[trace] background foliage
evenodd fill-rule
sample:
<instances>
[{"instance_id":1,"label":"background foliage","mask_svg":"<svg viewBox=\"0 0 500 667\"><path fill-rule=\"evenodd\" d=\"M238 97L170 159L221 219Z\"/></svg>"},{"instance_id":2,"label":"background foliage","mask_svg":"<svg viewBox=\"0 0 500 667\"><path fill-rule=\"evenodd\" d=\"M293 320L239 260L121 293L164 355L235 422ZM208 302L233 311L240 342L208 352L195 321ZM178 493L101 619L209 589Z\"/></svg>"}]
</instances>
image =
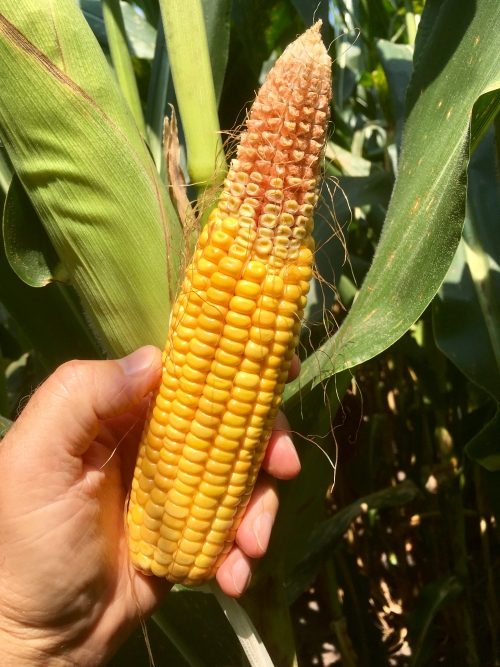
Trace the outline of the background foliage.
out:
<instances>
[{"instance_id":1,"label":"background foliage","mask_svg":"<svg viewBox=\"0 0 500 667\"><path fill-rule=\"evenodd\" d=\"M0 248L0 429L7 429L34 388L63 360L121 355L148 341L162 345L184 240L162 148L163 116L177 110L181 160L191 200L202 195L213 174L219 127L228 132L240 125L257 88L284 47L318 17L334 60L331 132L324 163L322 202L316 218L317 266L300 347L302 377L287 388L285 404L303 465L299 479L281 485L281 506L270 546L242 602L262 636L276 666L287 665L499 665L500 656L500 564L498 523L500 519L500 283L500 191L498 182L500 78L499 4L490 0L376 0L212 0L176 2L99 0L61 0L53 17L46 11L50 1L5 0L0 9L0 59L5 75L0 84L0 196L5 202L3 229L5 251ZM205 592L178 589L146 625L156 666L246 665L246 658L214 598ZM138 631L111 662L115 667L150 664L142 632ZM335 487L329 461L315 443L337 461ZM36 55L26 49L26 39L37 47ZM61 41L54 48L54 25Z\"/></svg>"}]
</instances>

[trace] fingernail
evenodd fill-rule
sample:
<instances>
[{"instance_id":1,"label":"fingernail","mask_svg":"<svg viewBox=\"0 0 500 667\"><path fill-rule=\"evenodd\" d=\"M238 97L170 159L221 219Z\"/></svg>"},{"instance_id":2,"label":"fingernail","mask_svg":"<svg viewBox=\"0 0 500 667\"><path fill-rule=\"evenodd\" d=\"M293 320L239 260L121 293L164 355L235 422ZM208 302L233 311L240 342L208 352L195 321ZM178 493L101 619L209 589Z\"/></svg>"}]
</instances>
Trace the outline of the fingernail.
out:
<instances>
[{"instance_id":1,"label":"fingernail","mask_svg":"<svg viewBox=\"0 0 500 667\"><path fill-rule=\"evenodd\" d=\"M129 376L134 376L143 373L149 369L157 353L157 349L152 344L144 347L140 348L124 358L117 360L117 362L122 368L125 374Z\"/></svg>"},{"instance_id":2,"label":"fingernail","mask_svg":"<svg viewBox=\"0 0 500 667\"><path fill-rule=\"evenodd\" d=\"M290 450L293 455L299 469L300 471L301 467L301 464L300 459L297 452L292 440L289 435L285 434L284 437L284 441L286 445Z\"/></svg>"},{"instance_id":3,"label":"fingernail","mask_svg":"<svg viewBox=\"0 0 500 667\"><path fill-rule=\"evenodd\" d=\"M246 560L241 558L232 566L231 575L234 587L239 595L243 594L247 588L251 580L252 574L250 567Z\"/></svg>"},{"instance_id":4,"label":"fingernail","mask_svg":"<svg viewBox=\"0 0 500 667\"><path fill-rule=\"evenodd\" d=\"M254 533L258 544L262 552L266 552L274 522L274 517L270 513L266 512L257 517L254 521L252 527Z\"/></svg>"}]
</instances>

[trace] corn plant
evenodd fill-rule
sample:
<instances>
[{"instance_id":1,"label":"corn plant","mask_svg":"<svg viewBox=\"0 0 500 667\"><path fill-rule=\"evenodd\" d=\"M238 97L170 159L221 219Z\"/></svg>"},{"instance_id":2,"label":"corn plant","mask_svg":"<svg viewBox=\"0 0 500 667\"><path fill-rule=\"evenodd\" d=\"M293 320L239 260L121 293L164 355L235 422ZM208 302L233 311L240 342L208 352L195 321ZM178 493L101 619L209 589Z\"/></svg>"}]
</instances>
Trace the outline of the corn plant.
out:
<instances>
[{"instance_id":1,"label":"corn plant","mask_svg":"<svg viewBox=\"0 0 500 667\"><path fill-rule=\"evenodd\" d=\"M500 654L498 552L499 492L500 311L498 289L500 189L498 181L500 82L499 4L491 0L381 0L275 0L141 0L134 3L115 0L2 0L0 7L0 183L4 209L0 271L1 425L6 430L32 388L68 358L116 358L148 343L163 347L182 272L214 204L231 156L232 137L257 89L283 49L318 18L333 61L331 127L324 161L321 199L315 219L316 267L299 345L303 371L285 390L283 406L289 418L302 463L302 474L292 482L280 483L281 506L268 551L241 603L177 586L147 626L155 663L183 666L248 664L215 598L231 620L250 655L259 641L246 645L243 635L260 634L266 649L252 658L256 664L410 665L495 665ZM140 630L115 658L115 665L148 665L148 654Z\"/></svg>"}]
</instances>

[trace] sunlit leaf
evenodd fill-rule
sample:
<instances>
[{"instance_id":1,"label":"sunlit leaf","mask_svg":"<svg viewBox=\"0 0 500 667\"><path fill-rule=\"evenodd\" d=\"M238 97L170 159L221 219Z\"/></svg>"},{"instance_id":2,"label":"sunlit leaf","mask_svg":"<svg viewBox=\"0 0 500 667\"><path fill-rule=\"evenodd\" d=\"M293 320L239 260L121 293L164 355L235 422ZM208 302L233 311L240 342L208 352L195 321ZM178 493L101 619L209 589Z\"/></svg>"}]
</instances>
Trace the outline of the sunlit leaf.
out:
<instances>
[{"instance_id":1,"label":"sunlit leaf","mask_svg":"<svg viewBox=\"0 0 500 667\"><path fill-rule=\"evenodd\" d=\"M400 337L420 315L433 297L446 273L456 251L465 217L466 173L469 151L470 116L475 102L485 92L500 84L500 53L496 41L496 20L500 20L500 6L491 0L479 0L474 8L465 0L452 2L445 0L436 25L419 59L408 91L407 114L399 172L383 232L372 267L352 308L335 338L324 347L324 355L332 370L353 366L376 355Z\"/></svg>"}]
</instances>

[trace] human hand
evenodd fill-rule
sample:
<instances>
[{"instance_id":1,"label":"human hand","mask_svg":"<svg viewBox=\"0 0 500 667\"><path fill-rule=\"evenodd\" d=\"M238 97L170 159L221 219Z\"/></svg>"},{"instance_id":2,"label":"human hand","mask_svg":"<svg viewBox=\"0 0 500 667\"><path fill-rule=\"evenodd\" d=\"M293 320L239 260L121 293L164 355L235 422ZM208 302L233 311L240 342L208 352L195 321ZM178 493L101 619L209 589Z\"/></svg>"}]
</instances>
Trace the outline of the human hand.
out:
<instances>
[{"instance_id":1,"label":"human hand","mask_svg":"<svg viewBox=\"0 0 500 667\"><path fill-rule=\"evenodd\" d=\"M68 665L93 666L105 664L139 621L153 611L173 585L166 580L145 577L130 566L124 519L126 496L132 476L150 391L158 384L162 368L159 349L148 346L119 361L77 361L64 364L37 390L0 446L0 653L2 666ZM284 479L294 477L300 470L299 460L286 431L289 425L280 413L268 448L261 474L237 534L236 543L217 575L218 582L226 594L238 597L249 583L254 559L264 555L279 502L271 475ZM298 359L293 360L291 378L298 374Z\"/></svg>"}]
</instances>

